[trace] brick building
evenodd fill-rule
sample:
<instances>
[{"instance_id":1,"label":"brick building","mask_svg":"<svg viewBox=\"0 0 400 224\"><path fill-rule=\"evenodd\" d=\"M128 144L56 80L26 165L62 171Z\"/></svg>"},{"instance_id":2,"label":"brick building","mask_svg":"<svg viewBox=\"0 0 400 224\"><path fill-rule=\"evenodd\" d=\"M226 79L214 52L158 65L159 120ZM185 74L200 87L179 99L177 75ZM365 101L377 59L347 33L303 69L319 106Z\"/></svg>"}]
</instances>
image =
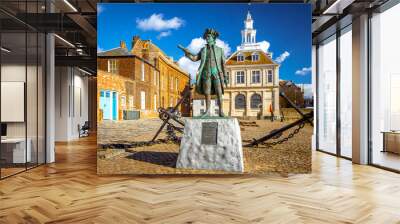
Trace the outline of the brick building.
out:
<instances>
[{"instance_id":1,"label":"brick building","mask_svg":"<svg viewBox=\"0 0 400 224\"><path fill-rule=\"evenodd\" d=\"M189 75L179 68L179 66L155 45L148 40L142 40L136 35L132 41L132 46L130 51L122 40L118 48L102 52L98 54L98 120L126 120L139 118L148 118L158 116L157 107L166 107L175 105L185 87L190 81ZM186 115L190 113L190 106L184 105L180 108L182 114Z\"/></svg>"},{"instance_id":2,"label":"brick building","mask_svg":"<svg viewBox=\"0 0 400 224\"><path fill-rule=\"evenodd\" d=\"M299 107L305 107L304 91L303 91L301 87L297 86L296 84L291 81L281 80L279 83L280 87L279 87L282 92L294 103ZM280 107L283 108L287 108L291 107L287 101L287 100L281 97L280 98Z\"/></svg>"}]
</instances>

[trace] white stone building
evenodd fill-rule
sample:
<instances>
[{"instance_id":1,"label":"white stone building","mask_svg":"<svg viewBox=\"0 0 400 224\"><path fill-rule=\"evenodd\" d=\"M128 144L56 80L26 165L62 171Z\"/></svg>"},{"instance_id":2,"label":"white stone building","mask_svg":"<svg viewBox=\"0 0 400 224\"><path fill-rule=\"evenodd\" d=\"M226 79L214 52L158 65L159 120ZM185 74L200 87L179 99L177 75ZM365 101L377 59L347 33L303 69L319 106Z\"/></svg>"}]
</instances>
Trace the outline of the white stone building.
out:
<instances>
[{"instance_id":1,"label":"white stone building","mask_svg":"<svg viewBox=\"0 0 400 224\"><path fill-rule=\"evenodd\" d=\"M253 27L254 20L252 18L249 11L244 22L244 28L241 32L242 43L237 49L226 61L226 68L229 79L228 88L225 89L224 100L223 105L225 114L235 117L260 118L267 118L272 115L270 111L273 111L274 117L279 117L279 67L281 66L272 59L272 53L263 51L260 43L256 41L256 31Z\"/></svg>"}]
</instances>

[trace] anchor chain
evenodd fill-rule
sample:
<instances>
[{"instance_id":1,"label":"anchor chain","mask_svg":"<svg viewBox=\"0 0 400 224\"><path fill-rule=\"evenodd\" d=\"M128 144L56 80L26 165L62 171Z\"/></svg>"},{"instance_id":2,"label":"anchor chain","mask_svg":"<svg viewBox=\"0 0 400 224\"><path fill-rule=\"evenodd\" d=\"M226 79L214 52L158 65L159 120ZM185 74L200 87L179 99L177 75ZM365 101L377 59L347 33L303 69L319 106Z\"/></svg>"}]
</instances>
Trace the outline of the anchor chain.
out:
<instances>
[{"instance_id":1,"label":"anchor chain","mask_svg":"<svg viewBox=\"0 0 400 224\"><path fill-rule=\"evenodd\" d=\"M151 145L170 143L176 144L180 145L181 137L177 136L174 125L168 123L166 133L167 133L166 137L163 139L158 139L154 141L140 141L124 143L108 144L103 144L99 146L104 149L107 148L115 148L120 149L135 148L147 146L153 146ZM298 127L285 137L276 141L272 142L263 142L259 144L268 147L270 147L282 144L290 140L291 139L300 132L300 130L304 128L306 122L303 122L298 125ZM244 142L248 142L253 140L244 140Z\"/></svg>"},{"instance_id":2,"label":"anchor chain","mask_svg":"<svg viewBox=\"0 0 400 224\"><path fill-rule=\"evenodd\" d=\"M173 142L177 144L179 144L181 140L181 137L179 137L176 135L175 128L172 124L168 124L167 127L167 135L166 139L169 141Z\"/></svg>"},{"instance_id":3,"label":"anchor chain","mask_svg":"<svg viewBox=\"0 0 400 224\"><path fill-rule=\"evenodd\" d=\"M259 144L267 147L271 147L273 146L282 144L286 142L291 139L300 132L300 130L304 128L306 122L305 121L301 123L300 123L297 128L292 131L292 132L285 137L279 140L272 142L263 142ZM281 135L277 137L277 138L281 137ZM249 141L253 141L251 140L246 140ZM272 139L277 139L275 138L274 138Z\"/></svg>"}]
</instances>

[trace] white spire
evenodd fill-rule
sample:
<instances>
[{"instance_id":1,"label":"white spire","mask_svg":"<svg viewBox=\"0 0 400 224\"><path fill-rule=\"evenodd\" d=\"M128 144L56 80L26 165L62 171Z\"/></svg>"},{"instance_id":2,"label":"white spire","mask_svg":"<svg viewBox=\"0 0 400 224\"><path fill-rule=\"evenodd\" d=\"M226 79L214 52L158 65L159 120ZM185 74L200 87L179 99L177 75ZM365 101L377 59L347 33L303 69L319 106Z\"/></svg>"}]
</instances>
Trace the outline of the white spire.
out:
<instances>
[{"instance_id":1,"label":"white spire","mask_svg":"<svg viewBox=\"0 0 400 224\"><path fill-rule=\"evenodd\" d=\"M261 49L259 44L256 41L256 29L253 28L253 25L254 21L252 18L250 11L249 12L248 10L247 15L244 21L244 28L245 29L241 30L242 42L240 46L238 46L238 50L250 50Z\"/></svg>"},{"instance_id":2,"label":"white spire","mask_svg":"<svg viewBox=\"0 0 400 224\"><path fill-rule=\"evenodd\" d=\"M252 18L250 12L251 11L248 11L247 16L247 20L252 20Z\"/></svg>"},{"instance_id":3,"label":"white spire","mask_svg":"<svg viewBox=\"0 0 400 224\"><path fill-rule=\"evenodd\" d=\"M244 19L244 30L242 30L242 44L255 43L256 43L256 31L257 30L253 29L253 22L254 22L249 11L248 10L247 16L245 21Z\"/></svg>"}]
</instances>

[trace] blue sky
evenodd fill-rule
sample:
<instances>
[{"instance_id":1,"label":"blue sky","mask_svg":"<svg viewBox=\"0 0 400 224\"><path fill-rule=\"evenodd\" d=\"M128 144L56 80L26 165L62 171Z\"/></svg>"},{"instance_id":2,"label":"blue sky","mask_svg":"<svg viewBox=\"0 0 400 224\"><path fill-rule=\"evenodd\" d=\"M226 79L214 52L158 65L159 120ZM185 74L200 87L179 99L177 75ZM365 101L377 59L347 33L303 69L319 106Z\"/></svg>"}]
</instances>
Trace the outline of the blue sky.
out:
<instances>
[{"instance_id":1,"label":"blue sky","mask_svg":"<svg viewBox=\"0 0 400 224\"><path fill-rule=\"evenodd\" d=\"M136 4L121 3L98 4L98 50L107 50L119 46L120 40L124 40L130 49L132 37L137 34L143 39L149 39L175 60L180 62L185 69L193 70L197 64L189 64L183 60L183 52L175 46L180 44L194 51L199 50L200 38L207 27L216 28L220 33L220 45L224 47L227 52L233 53L241 42L241 36L240 32L243 28L248 9L254 19L254 27L257 31L257 42L263 42L268 51L273 52L273 60L281 59L280 79L291 80L297 83L311 83L311 9L309 5L303 4L232 4L207 4L203 3L189 4L158 4L154 3Z\"/></svg>"}]
</instances>

